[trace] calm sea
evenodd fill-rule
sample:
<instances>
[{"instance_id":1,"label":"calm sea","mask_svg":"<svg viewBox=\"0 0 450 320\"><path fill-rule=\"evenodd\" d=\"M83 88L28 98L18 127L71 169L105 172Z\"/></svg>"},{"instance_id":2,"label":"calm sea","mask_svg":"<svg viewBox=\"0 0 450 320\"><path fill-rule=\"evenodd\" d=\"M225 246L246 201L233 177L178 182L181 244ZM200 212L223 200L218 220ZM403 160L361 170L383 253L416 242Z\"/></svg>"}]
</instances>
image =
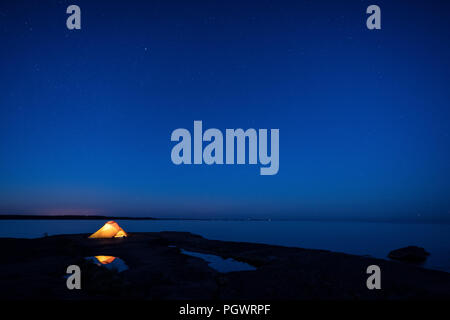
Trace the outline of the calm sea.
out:
<instances>
[{"instance_id":1,"label":"calm sea","mask_svg":"<svg viewBox=\"0 0 450 320\"><path fill-rule=\"evenodd\" d=\"M118 220L119 225L127 232L186 231L201 235L206 238L220 240L253 242L306 248L323 249L360 255L368 255L379 258L385 258L390 250L410 245L415 245L423 247L431 254L424 267L450 272L450 224L419 224L356 222L268 221L209 221L163 220ZM49 235L79 233L92 233L102 226L105 221L94 220L0 220L0 237L32 238L41 237L46 233Z\"/></svg>"}]
</instances>

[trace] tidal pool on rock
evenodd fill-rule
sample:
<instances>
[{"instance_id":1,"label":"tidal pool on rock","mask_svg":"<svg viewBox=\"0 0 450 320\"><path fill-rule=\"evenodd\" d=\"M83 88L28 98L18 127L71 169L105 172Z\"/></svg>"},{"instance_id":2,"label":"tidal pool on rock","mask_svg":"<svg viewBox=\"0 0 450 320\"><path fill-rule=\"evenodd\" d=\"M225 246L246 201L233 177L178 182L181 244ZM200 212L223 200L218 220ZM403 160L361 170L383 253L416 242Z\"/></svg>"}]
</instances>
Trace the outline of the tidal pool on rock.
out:
<instances>
[{"instance_id":1,"label":"tidal pool on rock","mask_svg":"<svg viewBox=\"0 0 450 320\"><path fill-rule=\"evenodd\" d=\"M215 255L189 251L180 248L182 254L183 254L195 257L200 258L206 261L210 267L217 271L221 273L226 273L236 271L249 271L256 270L256 268L248 264L243 262L237 261L231 258L223 259L222 257Z\"/></svg>"},{"instance_id":2,"label":"tidal pool on rock","mask_svg":"<svg viewBox=\"0 0 450 320\"><path fill-rule=\"evenodd\" d=\"M99 266L104 267L108 269L118 271L116 272L121 272L129 269L125 262L121 259L117 257L111 256L102 256L101 255L97 256L85 257L85 259Z\"/></svg>"}]
</instances>

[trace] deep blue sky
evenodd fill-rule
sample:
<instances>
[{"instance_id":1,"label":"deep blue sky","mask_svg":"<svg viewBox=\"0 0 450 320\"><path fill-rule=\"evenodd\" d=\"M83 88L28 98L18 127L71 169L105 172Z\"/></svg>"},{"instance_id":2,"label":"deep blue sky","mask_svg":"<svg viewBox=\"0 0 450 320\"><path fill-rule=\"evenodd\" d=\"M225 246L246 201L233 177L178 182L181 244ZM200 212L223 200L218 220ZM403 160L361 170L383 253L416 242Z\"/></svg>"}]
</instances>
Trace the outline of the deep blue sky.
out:
<instances>
[{"instance_id":1,"label":"deep blue sky","mask_svg":"<svg viewBox=\"0 0 450 320\"><path fill-rule=\"evenodd\" d=\"M450 25L448 1L171 1L9 1L0 3L0 214L12 213L145 215L163 217L206 217L339 218L450 219L450 87ZM202 120L204 128L280 128L280 172L274 176L259 176L259 166L176 166L170 161L171 131L181 127L193 130L193 120ZM377 3L382 9L382 30L370 31L365 27L366 7ZM78 4L82 11L82 30L66 30L66 11L68 4Z\"/></svg>"}]
</instances>

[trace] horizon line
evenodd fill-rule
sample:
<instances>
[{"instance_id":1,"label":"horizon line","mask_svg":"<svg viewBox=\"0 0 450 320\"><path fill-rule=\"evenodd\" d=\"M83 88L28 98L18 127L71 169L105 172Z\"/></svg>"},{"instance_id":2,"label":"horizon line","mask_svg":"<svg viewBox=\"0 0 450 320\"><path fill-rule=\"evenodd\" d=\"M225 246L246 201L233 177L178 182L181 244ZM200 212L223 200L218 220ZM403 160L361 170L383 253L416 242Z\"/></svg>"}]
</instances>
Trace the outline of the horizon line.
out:
<instances>
[{"instance_id":1,"label":"horizon line","mask_svg":"<svg viewBox=\"0 0 450 320\"><path fill-rule=\"evenodd\" d=\"M396 223L427 223L434 224L438 223L445 224L450 224L450 219L426 218L422 217L412 218L353 218L346 217L338 218L309 217L287 218L280 218L266 217L262 218L248 217L232 217L228 218L222 217L215 218L183 217L156 217L144 216L140 217L132 216L128 217L124 216L96 215L71 214L65 215L26 214L0 214L0 220L153 220L206 221L301 221L334 222L351 222Z\"/></svg>"}]
</instances>

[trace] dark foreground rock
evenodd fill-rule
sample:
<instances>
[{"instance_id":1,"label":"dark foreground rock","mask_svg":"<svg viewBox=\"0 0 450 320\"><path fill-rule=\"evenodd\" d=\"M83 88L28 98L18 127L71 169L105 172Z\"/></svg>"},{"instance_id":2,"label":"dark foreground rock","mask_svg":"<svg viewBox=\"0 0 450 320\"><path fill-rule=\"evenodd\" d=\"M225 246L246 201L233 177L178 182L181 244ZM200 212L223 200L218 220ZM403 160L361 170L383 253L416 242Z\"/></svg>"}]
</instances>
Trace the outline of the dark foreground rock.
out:
<instances>
[{"instance_id":1,"label":"dark foreground rock","mask_svg":"<svg viewBox=\"0 0 450 320\"><path fill-rule=\"evenodd\" d=\"M87 239L87 235L73 235L55 236L37 239L0 239L0 285L0 299L153 299L157 300L168 299L295 299L344 299L348 300L401 299L450 299L450 274L390 261L321 250L313 250L249 243L227 242L210 240L188 233L162 232L158 233L136 233L121 239ZM179 249L217 255L226 258L231 258L254 265L257 270L222 273L215 271L202 259L182 254ZM125 261L129 269L120 273L103 268L86 261L84 257L97 255L116 256ZM78 264L82 271L82 290L68 290L66 286L66 267L72 264ZM368 290L366 286L366 268L373 263L381 267L381 290Z\"/></svg>"},{"instance_id":2,"label":"dark foreground rock","mask_svg":"<svg viewBox=\"0 0 450 320\"><path fill-rule=\"evenodd\" d=\"M415 246L410 246L402 248L391 251L388 255L389 258L393 259L407 262L418 263L425 262L425 261L430 254L423 248Z\"/></svg>"}]
</instances>

